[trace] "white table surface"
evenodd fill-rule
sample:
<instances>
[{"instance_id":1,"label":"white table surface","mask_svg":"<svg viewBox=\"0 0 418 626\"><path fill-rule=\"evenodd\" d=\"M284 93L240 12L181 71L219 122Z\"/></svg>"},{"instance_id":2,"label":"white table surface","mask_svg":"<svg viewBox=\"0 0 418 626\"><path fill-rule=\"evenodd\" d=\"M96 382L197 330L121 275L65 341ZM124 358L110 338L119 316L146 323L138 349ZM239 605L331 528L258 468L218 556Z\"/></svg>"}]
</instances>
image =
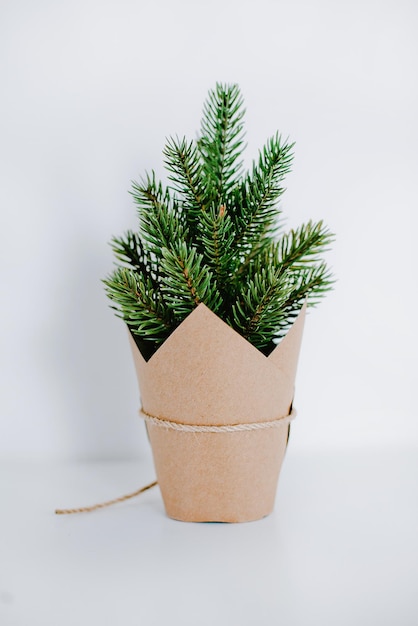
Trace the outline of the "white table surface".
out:
<instances>
[{"instance_id":1,"label":"white table surface","mask_svg":"<svg viewBox=\"0 0 418 626\"><path fill-rule=\"evenodd\" d=\"M54 516L54 508L90 504L132 491L155 478L150 458L135 462L110 462L75 464L0 464L0 626L153 626L260 625L275 624L283 626L416 626L418 622L418 451L413 449L371 449L328 452L293 452L290 445L281 475L274 514L260 521L240 525L179 523L166 517L158 487L128 502L90 514Z\"/></svg>"}]
</instances>

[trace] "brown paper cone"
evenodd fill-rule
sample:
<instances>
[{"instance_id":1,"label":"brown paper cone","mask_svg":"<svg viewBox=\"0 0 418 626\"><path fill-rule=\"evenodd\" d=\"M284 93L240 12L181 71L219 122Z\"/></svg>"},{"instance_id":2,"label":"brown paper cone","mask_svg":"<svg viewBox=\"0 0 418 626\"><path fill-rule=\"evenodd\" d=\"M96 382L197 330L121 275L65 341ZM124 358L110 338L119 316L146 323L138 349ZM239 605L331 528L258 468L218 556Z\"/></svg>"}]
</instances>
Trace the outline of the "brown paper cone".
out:
<instances>
[{"instance_id":1,"label":"brown paper cone","mask_svg":"<svg viewBox=\"0 0 418 626\"><path fill-rule=\"evenodd\" d=\"M266 422L288 416L292 404L297 363L304 323L306 304L280 344L266 357L204 305L200 304L175 330L146 363L134 341L130 338L144 412L154 417L182 424L219 426ZM158 480L167 514L171 517L185 521L206 521L239 522L255 520L269 514L273 510L278 478L287 443L288 423L284 421L273 428L248 431L218 432L207 433L175 431L151 422L148 428Z\"/></svg>"}]
</instances>

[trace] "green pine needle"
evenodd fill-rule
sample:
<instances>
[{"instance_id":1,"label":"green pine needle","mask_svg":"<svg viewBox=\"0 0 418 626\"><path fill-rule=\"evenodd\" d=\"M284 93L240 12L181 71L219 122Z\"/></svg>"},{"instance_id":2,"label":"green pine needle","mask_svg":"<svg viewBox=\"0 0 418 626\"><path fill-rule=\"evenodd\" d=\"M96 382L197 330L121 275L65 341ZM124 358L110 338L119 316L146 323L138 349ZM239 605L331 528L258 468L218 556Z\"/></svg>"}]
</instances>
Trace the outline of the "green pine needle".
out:
<instances>
[{"instance_id":1,"label":"green pine needle","mask_svg":"<svg viewBox=\"0 0 418 626\"><path fill-rule=\"evenodd\" d=\"M201 212L206 210L206 193L202 179L203 170L198 149L194 142L189 142L185 139L169 139L163 152L165 159L165 164L169 174L169 179L172 183L171 188L180 196L185 219L189 225L194 225Z\"/></svg>"},{"instance_id":2,"label":"green pine needle","mask_svg":"<svg viewBox=\"0 0 418 626\"><path fill-rule=\"evenodd\" d=\"M198 253L196 249L183 242L174 246L174 250L162 249L161 270L161 289L168 307L172 310L175 317L181 321L199 304L203 303L216 313L221 303L220 296L214 282L212 273L205 264L203 255Z\"/></svg>"},{"instance_id":3,"label":"green pine needle","mask_svg":"<svg viewBox=\"0 0 418 626\"><path fill-rule=\"evenodd\" d=\"M282 182L292 167L294 145L277 133L268 139L248 172L243 172L244 128L244 108L239 86L218 84L209 93L204 105L200 135L196 141L173 137L167 141L163 154L168 176L168 186L163 186L153 171L131 187L138 213L139 225L137 232L128 231L123 236L112 239L111 245L119 265L104 281L107 293L118 315L125 321L138 343L144 354L151 355L180 323L202 302L251 343L267 354L287 331L307 299L308 306L315 306L333 286L332 275L322 257L335 239L323 222L309 222L287 232L282 232L281 208L278 204L285 190Z\"/></svg>"},{"instance_id":4,"label":"green pine needle","mask_svg":"<svg viewBox=\"0 0 418 626\"><path fill-rule=\"evenodd\" d=\"M117 315L123 319L134 334L147 337L147 339L158 344L162 343L172 331L173 320L170 309L165 305L159 292L155 291L153 282L149 279L142 280L139 274L127 268L120 267L104 280L107 294L115 304L113 308L117 311Z\"/></svg>"},{"instance_id":5,"label":"green pine needle","mask_svg":"<svg viewBox=\"0 0 418 626\"><path fill-rule=\"evenodd\" d=\"M202 158L207 204L212 204L220 206L224 204L229 191L234 185L235 180L240 174L242 169L243 127L243 119L245 111L243 107L243 100L238 86L217 84L215 90L210 91L207 100L204 105L201 127L201 135L198 144Z\"/></svg>"}]
</instances>

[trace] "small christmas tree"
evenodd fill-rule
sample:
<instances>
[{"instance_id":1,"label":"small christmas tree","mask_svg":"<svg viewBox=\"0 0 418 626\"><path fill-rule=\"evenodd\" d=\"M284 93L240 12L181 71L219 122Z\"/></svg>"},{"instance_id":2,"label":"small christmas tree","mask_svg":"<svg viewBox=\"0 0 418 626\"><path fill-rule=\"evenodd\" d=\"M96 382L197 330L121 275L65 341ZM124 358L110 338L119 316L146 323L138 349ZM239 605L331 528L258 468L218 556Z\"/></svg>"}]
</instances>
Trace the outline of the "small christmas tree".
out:
<instances>
[{"instance_id":1,"label":"small christmas tree","mask_svg":"<svg viewBox=\"0 0 418 626\"><path fill-rule=\"evenodd\" d=\"M132 187L132 194L138 209L139 230L112 239L112 247L120 265L103 282L118 314L126 323L146 360L196 306L203 303L252 344L268 355L293 322L305 300L313 307L332 286L331 274L321 257L334 238L322 222L309 222L287 233L281 233L279 200L284 191L283 181L292 164L294 144L287 142L277 133L269 139L249 172L243 172L243 101L238 85L218 85L210 91L204 106L200 135L196 142L171 137L163 151L170 181L167 187L157 180L154 171Z\"/></svg>"}]
</instances>

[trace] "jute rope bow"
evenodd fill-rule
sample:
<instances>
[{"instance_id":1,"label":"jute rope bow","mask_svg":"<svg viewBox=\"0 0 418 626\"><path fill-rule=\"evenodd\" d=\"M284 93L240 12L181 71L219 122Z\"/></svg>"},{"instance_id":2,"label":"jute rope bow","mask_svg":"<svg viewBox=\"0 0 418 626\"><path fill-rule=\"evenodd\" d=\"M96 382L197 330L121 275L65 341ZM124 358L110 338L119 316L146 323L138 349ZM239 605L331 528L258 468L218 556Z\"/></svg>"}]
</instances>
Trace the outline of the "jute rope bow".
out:
<instances>
[{"instance_id":1,"label":"jute rope bow","mask_svg":"<svg viewBox=\"0 0 418 626\"><path fill-rule=\"evenodd\" d=\"M147 413L141 408L139 412L146 422L156 426L184 433L230 433L252 431L273 428L289 423L296 416L296 412L293 408L289 415L269 421L250 423L244 423L229 425L194 425L175 422L169 420L158 418ZM90 506L68 509L56 509L54 514L61 515L90 512L116 504L138 496L148 490L159 484L155 481L136 491L108 501Z\"/></svg>"}]
</instances>

